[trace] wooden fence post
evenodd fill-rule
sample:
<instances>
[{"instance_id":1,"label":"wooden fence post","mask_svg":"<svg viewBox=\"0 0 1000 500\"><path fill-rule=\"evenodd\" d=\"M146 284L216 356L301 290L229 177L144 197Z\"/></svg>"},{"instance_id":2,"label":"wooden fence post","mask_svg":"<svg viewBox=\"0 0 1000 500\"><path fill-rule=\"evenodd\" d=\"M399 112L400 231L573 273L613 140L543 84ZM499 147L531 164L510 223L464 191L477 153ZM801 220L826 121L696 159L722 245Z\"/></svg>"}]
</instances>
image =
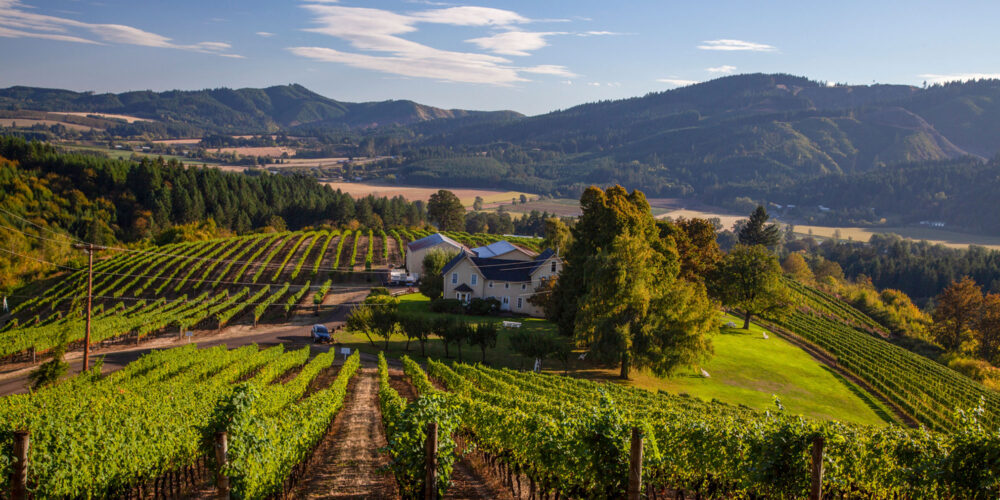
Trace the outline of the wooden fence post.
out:
<instances>
[{"instance_id":1,"label":"wooden fence post","mask_svg":"<svg viewBox=\"0 0 1000 500\"><path fill-rule=\"evenodd\" d=\"M228 439L226 431L216 432L215 439L215 449L217 469L216 470L216 498L222 500L229 500L230 496L230 486L228 477L223 470L228 462Z\"/></svg>"},{"instance_id":2,"label":"wooden fence post","mask_svg":"<svg viewBox=\"0 0 1000 500\"><path fill-rule=\"evenodd\" d=\"M644 445L642 432L638 427L633 427L631 435L631 444L629 470L628 489L627 496L628 500L639 500L641 496L642 486L643 446Z\"/></svg>"},{"instance_id":3,"label":"wooden fence post","mask_svg":"<svg viewBox=\"0 0 1000 500\"><path fill-rule=\"evenodd\" d=\"M425 463L426 468L425 481L425 492L424 496L425 500L433 500L437 498L437 478L436 474L438 430L436 422L431 422L427 424L426 434Z\"/></svg>"},{"instance_id":4,"label":"wooden fence post","mask_svg":"<svg viewBox=\"0 0 1000 500\"><path fill-rule=\"evenodd\" d=\"M823 458L824 438L820 435L813 438L812 447L812 456L810 500L822 500Z\"/></svg>"},{"instance_id":5,"label":"wooden fence post","mask_svg":"<svg viewBox=\"0 0 1000 500\"><path fill-rule=\"evenodd\" d=\"M10 478L11 486L11 500L25 500L27 497L27 471L29 444L30 441L29 432L25 430L21 430L14 433L14 460Z\"/></svg>"}]
</instances>

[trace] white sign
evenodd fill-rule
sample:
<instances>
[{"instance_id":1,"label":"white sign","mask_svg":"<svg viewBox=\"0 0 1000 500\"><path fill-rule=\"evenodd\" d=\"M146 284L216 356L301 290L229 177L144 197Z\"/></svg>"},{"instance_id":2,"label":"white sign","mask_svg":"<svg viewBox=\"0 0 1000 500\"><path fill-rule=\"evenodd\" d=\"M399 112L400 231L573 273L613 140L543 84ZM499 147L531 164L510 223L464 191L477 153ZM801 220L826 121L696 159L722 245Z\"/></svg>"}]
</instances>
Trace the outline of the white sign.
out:
<instances>
[{"instance_id":1,"label":"white sign","mask_svg":"<svg viewBox=\"0 0 1000 500\"><path fill-rule=\"evenodd\" d=\"M534 372L540 372L541 364L542 360L540 358L536 358L535 360L534 367Z\"/></svg>"},{"instance_id":2,"label":"white sign","mask_svg":"<svg viewBox=\"0 0 1000 500\"><path fill-rule=\"evenodd\" d=\"M192 331L188 331L184 334L188 337L192 337L193 336L193 332Z\"/></svg>"},{"instance_id":3,"label":"white sign","mask_svg":"<svg viewBox=\"0 0 1000 500\"><path fill-rule=\"evenodd\" d=\"M340 348L340 353L344 355L345 359L351 354L352 350L349 348Z\"/></svg>"}]
</instances>

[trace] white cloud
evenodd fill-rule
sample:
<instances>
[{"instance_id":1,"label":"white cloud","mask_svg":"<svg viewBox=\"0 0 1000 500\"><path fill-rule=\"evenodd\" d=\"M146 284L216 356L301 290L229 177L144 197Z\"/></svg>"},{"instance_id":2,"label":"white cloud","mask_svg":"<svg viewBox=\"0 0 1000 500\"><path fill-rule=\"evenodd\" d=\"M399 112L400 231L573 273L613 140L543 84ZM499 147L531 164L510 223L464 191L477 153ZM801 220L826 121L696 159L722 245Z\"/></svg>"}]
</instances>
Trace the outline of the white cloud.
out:
<instances>
[{"instance_id":1,"label":"white cloud","mask_svg":"<svg viewBox=\"0 0 1000 500\"><path fill-rule=\"evenodd\" d=\"M598 82L590 82L586 84L589 86L593 86L598 87L602 85Z\"/></svg>"},{"instance_id":2,"label":"white cloud","mask_svg":"<svg viewBox=\"0 0 1000 500\"><path fill-rule=\"evenodd\" d=\"M520 71L529 73L560 76L570 78L578 76L567 69L566 67L558 65L539 65L537 66L520 68Z\"/></svg>"},{"instance_id":3,"label":"white cloud","mask_svg":"<svg viewBox=\"0 0 1000 500\"><path fill-rule=\"evenodd\" d=\"M422 22L445 24L463 26L505 26L513 24L529 22L531 20L511 11L486 7L462 6L412 13L411 17Z\"/></svg>"},{"instance_id":4,"label":"white cloud","mask_svg":"<svg viewBox=\"0 0 1000 500\"><path fill-rule=\"evenodd\" d=\"M721 39L717 40L705 41L696 48L705 50L728 51L743 51L766 52L770 52L778 50L774 46L765 44L731 39Z\"/></svg>"},{"instance_id":5,"label":"white cloud","mask_svg":"<svg viewBox=\"0 0 1000 500\"><path fill-rule=\"evenodd\" d=\"M516 69L495 64L491 64L460 57L412 58L400 56L373 56L364 54L344 52L322 47L295 47L288 49L294 54L318 61L340 63L360 68L373 70L405 76L428 78L457 82L506 85L527 80L519 75Z\"/></svg>"},{"instance_id":6,"label":"white cloud","mask_svg":"<svg viewBox=\"0 0 1000 500\"><path fill-rule=\"evenodd\" d=\"M275 36L275 34L270 32L263 31L259 31L255 33L257 34L256 35L263 37L271 37Z\"/></svg>"},{"instance_id":7,"label":"white cloud","mask_svg":"<svg viewBox=\"0 0 1000 500\"><path fill-rule=\"evenodd\" d=\"M470 39L465 41L474 44L481 48L498 54L522 56L529 56L530 52L547 46L546 37L556 35L564 35L566 32L528 32L512 30L485 37Z\"/></svg>"},{"instance_id":8,"label":"white cloud","mask_svg":"<svg viewBox=\"0 0 1000 500\"><path fill-rule=\"evenodd\" d=\"M109 43L186 50L229 57L242 57L228 52L231 46L222 42L201 42L187 45L173 43L170 38L127 25L86 23L72 19L40 14L27 10L32 8L17 0L0 0L0 37L13 38L31 38L46 39L76 43L95 44ZM95 40L84 35L81 31L88 32L100 40Z\"/></svg>"},{"instance_id":9,"label":"white cloud","mask_svg":"<svg viewBox=\"0 0 1000 500\"><path fill-rule=\"evenodd\" d=\"M960 82L983 79L1000 79L1000 73L960 73L956 74L922 74L918 76L930 83L942 83L958 81Z\"/></svg>"},{"instance_id":10,"label":"white cloud","mask_svg":"<svg viewBox=\"0 0 1000 500\"><path fill-rule=\"evenodd\" d=\"M611 36L622 35L626 33L623 33L608 31L585 31L587 32L577 33L578 36Z\"/></svg>"},{"instance_id":11,"label":"white cloud","mask_svg":"<svg viewBox=\"0 0 1000 500\"><path fill-rule=\"evenodd\" d=\"M523 75L528 73L569 77L576 76L563 66L549 65L518 67L502 55L525 56L547 44L545 37L561 33L551 32L526 32L514 29L515 25L533 21L515 12L499 9L469 6L434 9L404 14L379 9L323 4L313 1L302 6L313 15L315 26L305 30L338 38L345 41L359 53L320 47L289 47L291 53L314 60L337 63L403 76L430 78L444 81L506 85L527 81ZM444 50L406 39L402 35L417 32L417 25L425 23L470 27L491 27L505 30L497 34L465 40L498 55Z\"/></svg>"},{"instance_id":12,"label":"white cloud","mask_svg":"<svg viewBox=\"0 0 1000 500\"><path fill-rule=\"evenodd\" d=\"M696 84L700 81L675 78L661 78L656 80L657 82L664 83L668 84L675 87L681 87Z\"/></svg>"},{"instance_id":13,"label":"white cloud","mask_svg":"<svg viewBox=\"0 0 1000 500\"><path fill-rule=\"evenodd\" d=\"M737 67L730 65L721 65L723 66L705 68L707 72L719 74L729 74L735 72L737 69Z\"/></svg>"}]
</instances>

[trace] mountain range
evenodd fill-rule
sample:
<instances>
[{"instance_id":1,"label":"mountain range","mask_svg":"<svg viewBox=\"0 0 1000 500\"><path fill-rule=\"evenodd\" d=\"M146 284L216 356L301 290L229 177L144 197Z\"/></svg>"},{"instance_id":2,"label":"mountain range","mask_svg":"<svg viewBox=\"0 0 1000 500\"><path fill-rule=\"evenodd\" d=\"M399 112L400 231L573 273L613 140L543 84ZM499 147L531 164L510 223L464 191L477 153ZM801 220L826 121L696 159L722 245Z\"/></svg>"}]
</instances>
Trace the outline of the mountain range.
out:
<instances>
[{"instance_id":1,"label":"mountain range","mask_svg":"<svg viewBox=\"0 0 1000 500\"><path fill-rule=\"evenodd\" d=\"M634 98L590 103L531 117L511 111L490 112L440 109L406 100L350 104L325 97L296 84L266 88L100 94L22 87L0 89L0 112L9 117L18 110L95 112L133 115L157 121L118 126L108 131L128 137L165 138L212 133L247 134L286 131L301 135L338 135L372 139L369 154L391 155L396 159L368 168L366 176L390 176L409 184L450 187L493 186L574 198L588 185L620 184L645 191L649 196L695 198L734 209L751 203L818 204L833 209L801 216L810 221L860 224L911 223L914 217L945 221L969 230L1000 233L1000 218L983 218L973 209L1000 192L1000 80L984 80L919 87L907 85L833 85L787 74L750 74L732 76ZM823 185L837 185L841 193L822 192Z\"/></svg>"},{"instance_id":2,"label":"mountain range","mask_svg":"<svg viewBox=\"0 0 1000 500\"><path fill-rule=\"evenodd\" d=\"M325 97L296 84L258 88L233 89L223 88L192 91L134 91L117 94L84 92L19 86L0 89L0 110L31 110L57 112L89 112L128 115L168 123L181 123L200 128L207 132L252 134L291 130L301 127L342 129L347 128L369 128L404 125L435 119L510 117L516 118L523 116L513 112L487 112L437 108L407 100L355 103L339 101Z\"/></svg>"}]
</instances>

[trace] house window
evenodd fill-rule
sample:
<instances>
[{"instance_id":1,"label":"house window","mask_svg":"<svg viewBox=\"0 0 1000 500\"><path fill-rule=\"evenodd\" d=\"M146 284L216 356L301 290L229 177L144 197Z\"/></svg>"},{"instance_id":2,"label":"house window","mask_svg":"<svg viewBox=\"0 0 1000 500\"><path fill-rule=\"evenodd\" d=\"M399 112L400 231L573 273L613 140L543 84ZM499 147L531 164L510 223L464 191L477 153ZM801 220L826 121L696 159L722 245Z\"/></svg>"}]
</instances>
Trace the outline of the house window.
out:
<instances>
[{"instance_id":1,"label":"house window","mask_svg":"<svg viewBox=\"0 0 1000 500\"><path fill-rule=\"evenodd\" d=\"M504 286L505 284L505 289L509 289L509 283L505 283Z\"/></svg>"},{"instance_id":2,"label":"house window","mask_svg":"<svg viewBox=\"0 0 1000 500\"><path fill-rule=\"evenodd\" d=\"M471 285L477 285L478 277L476 274L472 274L470 278Z\"/></svg>"},{"instance_id":3,"label":"house window","mask_svg":"<svg viewBox=\"0 0 1000 500\"><path fill-rule=\"evenodd\" d=\"M494 284L493 280L488 282L488 287L491 288L493 288Z\"/></svg>"},{"instance_id":4,"label":"house window","mask_svg":"<svg viewBox=\"0 0 1000 500\"><path fill-rule=\"evenodd\" d=\"M456 272L457 273L452 273L451 279L451 283L453 284L457 284L458 282L458 273Z\"/></svg>"},{"instance_id":5,"label":"house window","mask_svg":"<svg viewBox=\"0 0 1000 500\"><path fill-rule=\"evenodd\" d=\"M553 260L551 263L551 272L554 273L556 272L557 265L556 261Z\"/></svg>"},{"instance_id":6,"label":"house window","mask_svg":"<svg viewBox=\"0 0 1000 500\"><path fill-rule=\"evenodd\" d=\"M526 284L522 283L521 288L522 290L526 290Z\"/></svg>"},{"instance_id":7,"label":"house window","mask_svg":"<svg viewBox=\"0 0 1000 500\"><path fill-rule=\"evenodd\" d=\"M522 297L518 297L517 300L517 309L522 309L523 299Z\"/></svg>"}]
</instances>

